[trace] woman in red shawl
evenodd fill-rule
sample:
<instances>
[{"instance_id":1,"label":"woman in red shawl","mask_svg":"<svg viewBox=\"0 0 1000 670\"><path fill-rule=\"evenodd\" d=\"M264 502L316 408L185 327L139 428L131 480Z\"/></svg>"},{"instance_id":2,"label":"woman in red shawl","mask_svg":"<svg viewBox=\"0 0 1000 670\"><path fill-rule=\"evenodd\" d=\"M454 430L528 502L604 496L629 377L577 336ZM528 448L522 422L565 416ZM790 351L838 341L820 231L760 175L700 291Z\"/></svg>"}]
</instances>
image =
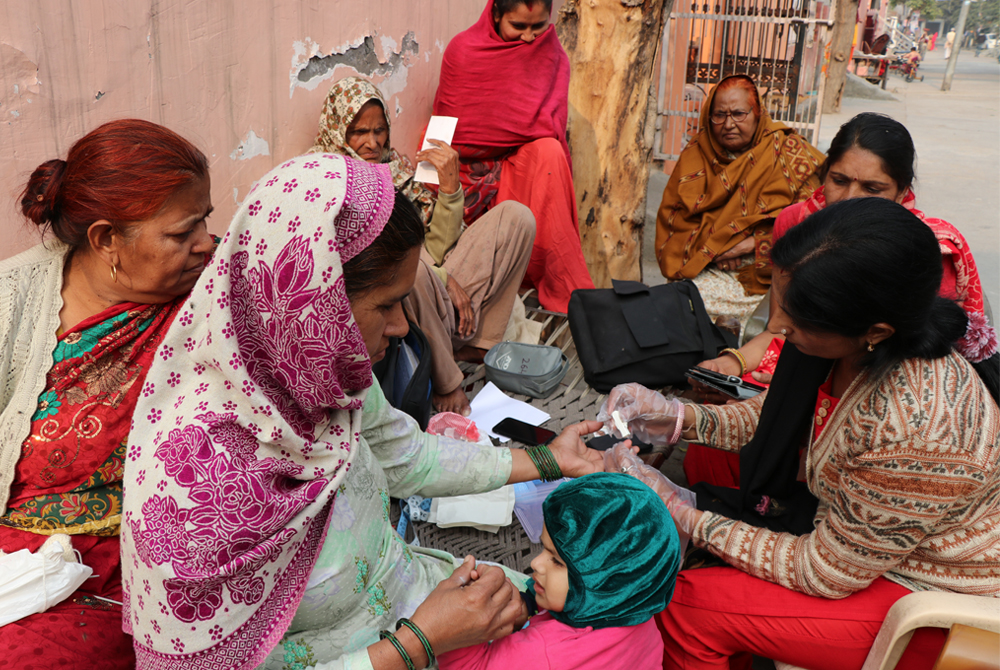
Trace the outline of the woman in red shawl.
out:
<instances>
[{"instance_id":1,"label":"woman in red shawl","mask_svg":"<svg viewBox=\"0 0 1000 670\"><path fill-rule=\"evenodd\" d=\"M552 0L489 0L480 20L450 41L444 55L439 85L434 104L434 114L459 118L452 145L459 153L465 202L465 220L468 225L500 201L515 200L528 206L536 217L536 237L525 279L537 289L543 308L565 313L573 289L594 287L583 256L566 133L568 106L569 60L549 22Z\"/></svg>"},{"instance_id":2,"label":"woman in red shawl","mask_svg":"<svg viewBox=\"0 0 1000 670\"><path fill-rule=\"evenodd\" d=\"M0 659L21 670L48 669L130 668L136 666L131 637L123 633L119 532L122 521L122 480L133 413L158 345L198 278L214 245L204 222L212 209L207 159L198 149L170 130L147 121L119 119L94 130L71 147L66 160L50 160L35 168L19 201L23 215L55 237L0 264L0 342L4 343L0 366L6 384L0 393L0 551L37 551L46 542L58 543L68 561L80 561L94 572L79 589L59 603L47 596L48 609L5 624L0 635Z\"/></svg>"},{"instance_id":3,"label":"woman in red shawl","mask_svg":"<svg viewBox=\"0 0 1000 670\"><path fill-rule=\"evenodd\" d=\"M916 208L913 191L915 150L911 136L901 123L885 115L867 112L858 115L842 126L833 140L820 173L823 183L808 200L788 206L776 219L773 230L774 241L811 215L831 204L852 198L875 197L893 200L910 210L934 232L941 250L943 270L940 295L956 301L966 313L969 322L965 335L954 346L980 373L995 399L1000 375L1000 359L995 328L987 319L980 277L968 243L956 228L944 220L928 217ZM740 375L755 383L769 383L785 339L765 331L738 350L704 362L700 366L727 374ZM692 443L684 460L684 468L689 485L704 481L710 484L739 487L739 457L737 452L727 452ZM712 396L712 401L725 402L725 397Z\"/></svg>"}]
</instances>

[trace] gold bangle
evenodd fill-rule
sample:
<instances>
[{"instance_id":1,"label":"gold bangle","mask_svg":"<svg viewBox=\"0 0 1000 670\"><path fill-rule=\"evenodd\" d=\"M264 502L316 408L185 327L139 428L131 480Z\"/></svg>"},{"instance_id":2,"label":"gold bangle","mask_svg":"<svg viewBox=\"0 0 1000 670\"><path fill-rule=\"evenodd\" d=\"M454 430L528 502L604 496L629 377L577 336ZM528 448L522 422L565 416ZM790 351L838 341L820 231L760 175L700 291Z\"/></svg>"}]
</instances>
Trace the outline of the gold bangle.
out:
<instances>
[{"instance_id":1,"label":"gold bangle","mask_svg":"<svg viewBox=\"0 0 1000 670\"><path fill-rule=\"evenodd\" d=\"M739 350L734 348L725 348L719 353L724 354L729 354L735 357L738 361L740 365L740 371L738 376L742 377L747 372L747 362L745 358Z\"/></svg>"}]
</instances>

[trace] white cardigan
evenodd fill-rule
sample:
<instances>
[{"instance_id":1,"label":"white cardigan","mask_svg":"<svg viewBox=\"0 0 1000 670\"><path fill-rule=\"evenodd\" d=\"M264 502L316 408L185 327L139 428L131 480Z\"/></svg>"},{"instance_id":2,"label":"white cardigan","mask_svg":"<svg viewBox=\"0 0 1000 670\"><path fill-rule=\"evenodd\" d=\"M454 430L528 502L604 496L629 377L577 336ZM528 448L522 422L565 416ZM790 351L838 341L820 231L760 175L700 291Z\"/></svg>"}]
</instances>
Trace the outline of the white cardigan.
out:
<instances>
[{"instance_id":1,"label":"white cardigan","mask_svg":"<svg viewBox=\"0 0 1000 670\"><path fill-rule=\"evenodd\" d=\"M56 346L60 311L63 304L61 293L64 263L70 249L60 241L50 240L9 259L0 262L0 515L5 513L12 483L23 443L30 433L31 419L37 408L38 398L45 388L46 377L53 364L53 352Z\"/></svg>"}]
</instances>

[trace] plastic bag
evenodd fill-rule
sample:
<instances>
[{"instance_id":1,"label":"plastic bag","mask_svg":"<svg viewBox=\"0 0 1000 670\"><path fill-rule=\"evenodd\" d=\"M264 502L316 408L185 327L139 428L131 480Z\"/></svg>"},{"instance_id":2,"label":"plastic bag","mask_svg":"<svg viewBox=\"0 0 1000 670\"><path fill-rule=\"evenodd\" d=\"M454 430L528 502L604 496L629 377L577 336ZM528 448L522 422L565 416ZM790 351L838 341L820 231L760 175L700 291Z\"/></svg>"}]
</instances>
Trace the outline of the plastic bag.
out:
<instances>
[{"instance_id":1,"label":"plastic bag","mask_svg":"<svg viewBox=\"0 0 1000 670\"><path fill-rule=\"evenodd\" d=\"M538 480L514 484L515 498L514 512L521 523L523 529L531 542L536 544L540 542L544 522L542 506L544 501L550 493L563 483L570 480L567 477L553 482L543 482Z\"/></svg>"},{"instance_id":2,"label":"plastic bag","mask_svg":"<svg viewBox=\"0 0 1000 670\"><path fill-rule=\"evenodd\" d=\"M50 539L35 554L26 549L0 555L0 627L30 615L41 612L64 600L81 586L92 575L93 569L81 563L66 560L63 545Z\"/></svg>"},{"instance_id":3,"label":"plastic bag","mask_svg":"<svg viewBox=\"0 0 1000 670\"><path fill-rule=\"evenodd\" d=\"M681 555L685 555L692 530L681 521L682 514L676 513L681 508L696 509L696 493L675 484L658 470L642 462L638 455L632 453L632 450L620 443L604 452L605 472L622 472L630 475L650 486L664 502L670 511L675 523L681 543Z\"/></svg>"},{"instance_id":4,"label":"plastic bag","mask_svg":"<svg viewBox=\"0 0 1000 670\"><path fill-rule=\"evenodd\" d=\"M476 442L480 441L480 432L477 426L472 420L453 412L442 412L431 417L426 432L430 434L446 436L455 439Z\"/></svg>"}]
</instances>

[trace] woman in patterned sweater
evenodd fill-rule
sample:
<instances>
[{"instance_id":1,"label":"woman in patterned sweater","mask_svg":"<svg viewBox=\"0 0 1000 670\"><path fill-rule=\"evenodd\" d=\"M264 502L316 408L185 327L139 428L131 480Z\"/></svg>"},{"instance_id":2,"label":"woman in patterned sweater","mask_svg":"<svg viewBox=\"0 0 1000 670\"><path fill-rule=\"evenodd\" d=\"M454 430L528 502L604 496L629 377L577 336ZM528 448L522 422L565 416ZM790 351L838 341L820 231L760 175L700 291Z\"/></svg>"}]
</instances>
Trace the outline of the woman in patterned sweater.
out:
<instances>
[{"instance_id":1,"label":"woman in patterned sweater","mask_svg":"<svg viewBox=\"0 0 1000 670\"><path fill-rule=\"evenodd\" d=\"M975 370L951 345L966 329L966 316L956 304L936 295L942 276L939 247L931 230L905 208L886 200L850 200L829 206L789 232L773 248L774 275L769 330L788 338L769 390L751 401L723 406L680 406L636 385L621 386L610 395L608 411L618 408L635 432L683 436L721 449L740 450L743 476L740 490L698 487L698 509L668 504L679 527L691 533L694 541L730 566L681 571L672 603L662 615L666 668L749 668L751 653L815 669L861 667L888 608L911 590L940 590L994 597L1000 595L1000 410ZM938 630L918 631L899 667L929 669L944 638Z\"/></svg>"}]
</instances>

